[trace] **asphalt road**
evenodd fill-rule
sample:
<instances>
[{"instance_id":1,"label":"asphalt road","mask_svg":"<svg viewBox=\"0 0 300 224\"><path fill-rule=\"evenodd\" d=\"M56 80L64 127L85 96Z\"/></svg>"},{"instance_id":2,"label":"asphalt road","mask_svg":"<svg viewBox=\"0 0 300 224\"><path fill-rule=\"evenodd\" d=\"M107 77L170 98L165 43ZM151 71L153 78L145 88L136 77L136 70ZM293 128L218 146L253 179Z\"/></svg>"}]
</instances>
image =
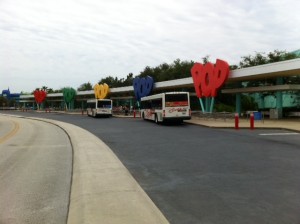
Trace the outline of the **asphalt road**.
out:
<instances>
[{"instance_id":1,"label":"asphalt road","mask_svg":"<svg viewBox=\"0 0 300 224\"><path fill-rule=\"evenodd\" d=\"M19 119L0 116L0 125L1 129L0 134L0 224L32 224L51 223L55 224L66 223L67 219L71 183L72 163L72 149L67 135L61 129L56 126L43 122L26 119Z\"/></svg>"},{"instance_id":2,"label":"asphalt road","mask_svg":"<svg viewBox=\"0 0 300 224\"><path fill-rule=\"evenodd\" d=\"M288 135L289 131L277 130L246 130L214 129L193 125L158 125L138 119L123 119L119 118L97 119L76 115L38 114L40 116L72 123L82 127L93 133L105 142L116 154L172 224L220 223L225 224L244 223L300 224L300 218L300 144L299 135ZM282 135L277 135L284 132L288 134Z\"/></svg>"}]
</instances>

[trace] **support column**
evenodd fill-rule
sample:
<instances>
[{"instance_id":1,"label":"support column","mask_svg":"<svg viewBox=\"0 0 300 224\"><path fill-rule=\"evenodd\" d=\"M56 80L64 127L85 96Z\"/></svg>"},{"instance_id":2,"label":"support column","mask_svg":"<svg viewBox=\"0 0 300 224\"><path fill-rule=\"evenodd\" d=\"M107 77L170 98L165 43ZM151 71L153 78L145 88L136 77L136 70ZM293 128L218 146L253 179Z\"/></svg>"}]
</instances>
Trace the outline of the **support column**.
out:
<instances>
[{"instance_id":1,"label":"support column","mask_svg":"<svg viewBox=\"0 0 300 224\"><path fill-rule=\"evenodd\" d=\"M76 99L72 99L70 103L70 109L73 110L74 110L75 100Z\"/></svg>"},{"instance_id":2,"label":"support column","mask_svg":"<svg viewBox=\"0 0 300 224\"><path fill-rule=\"evenodd\" d=\"M236 114L237 112L240 118L241 115L241 97L242 93L236 93ZM242 83L241 82L237 82L236 84L235 82L235 86L236 88L240 88L242 87Z\"/></svg>"},{"instance_id":3,"label":"support column","mask_svg":"<svg viewBox=\"0 0 300 224\"><path fill-rule=\"evenodd\" d=\"M61 106L60 107L62 108L60 108L63 112L65 109L65 101L61 101Z\"/></svg>"},{"instance_id":4,"label":"support column","mask_svg":"<svg viewBox=\"0 0 300 224\"><path fill-rule=\"evenodd\" d=\"M283 106L282 99L282 91L277 91L276 94L276 107L278 115L278 119L279 119L283 117L283 113L282 104ZM283 83L283 79L282 77L278 77L276 80L276 85L282 85Z\"/></svg>"},{"instance_id":5,"label":"support column","mask_svg":"<svg viewBox=\"0 0 300 224\"><path fill-rule=\"evenodd\" d=\"M241 115L241 93L237 93L236 96L236 114L237 112L240 118Z\"/></svg>"},{"instance_id":6,"label":"support column","mask_svg":"<svg viewBox=\"0 0 300 224\"><path fill-rule=\"evenodd\" d=\"M262 109L265 109L265 102L264 95L262 94L260 94L260 98L261 106Z\"/></svg>"},{"instance_id":7,"label":"support column","mask_svg":"<svg viewBox=\"0 0 300 224\"><path fill-rule=\"evenodd\" d=\"M207 97L205 99L205 112L209 112L210 104L210 99L211 98Z\"/></svg>"}]
</instances>

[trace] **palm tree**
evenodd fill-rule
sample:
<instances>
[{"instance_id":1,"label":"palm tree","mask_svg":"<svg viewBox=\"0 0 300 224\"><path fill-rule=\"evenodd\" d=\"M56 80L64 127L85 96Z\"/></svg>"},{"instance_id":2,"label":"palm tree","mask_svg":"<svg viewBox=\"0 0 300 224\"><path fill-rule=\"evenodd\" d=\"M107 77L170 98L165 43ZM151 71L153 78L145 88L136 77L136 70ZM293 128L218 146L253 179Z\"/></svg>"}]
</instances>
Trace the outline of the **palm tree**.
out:
<instances>
[{"instance_id":1,"label":"palm tree","mask_svg":"<svg viewBox=\"0 0 300 224\"><path fill-rule=\"evenodd\" d=\"M45 91L46 93L48 89L48 87L47 86L42 86L41 90Z\"/></svg>"}]
</instances>

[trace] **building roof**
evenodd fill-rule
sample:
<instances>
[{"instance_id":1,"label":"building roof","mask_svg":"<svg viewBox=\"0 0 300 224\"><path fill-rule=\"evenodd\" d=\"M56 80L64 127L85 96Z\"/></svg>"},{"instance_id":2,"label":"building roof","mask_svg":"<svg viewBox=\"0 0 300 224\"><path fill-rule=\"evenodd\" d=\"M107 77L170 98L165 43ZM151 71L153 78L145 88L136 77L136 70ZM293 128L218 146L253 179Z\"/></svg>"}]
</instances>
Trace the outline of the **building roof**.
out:
<instances>
[{"instance_id":1,"label":"building roof","mask_svg":"<svg viewBox=\"0 0 300 224\"><path fill-rule=\"evenodd\" d=\"M300 75L300 58L296 59L284 61L257 66L239 69L231 71L229 75L229 81L243 81L257 79L261 79L273 77L286 76Z\"/></svg>"}]
</instances>

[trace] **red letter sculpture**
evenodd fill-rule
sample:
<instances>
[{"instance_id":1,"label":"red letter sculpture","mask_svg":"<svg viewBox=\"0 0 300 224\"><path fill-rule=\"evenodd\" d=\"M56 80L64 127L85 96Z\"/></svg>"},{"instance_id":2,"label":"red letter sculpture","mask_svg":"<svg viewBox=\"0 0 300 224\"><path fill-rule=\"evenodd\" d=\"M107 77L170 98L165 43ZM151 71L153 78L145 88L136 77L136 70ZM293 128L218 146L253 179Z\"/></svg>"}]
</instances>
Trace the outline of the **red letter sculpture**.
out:
<instances>
[{"instance_id":1,"label":"red letter sculpture","mask_svg":"<svg viewBox=\"0 0 300 224\"><path fill-rule=\"evenodd\" d=\"M203 105L201 98L204 96L205 97L212 97L212 100L217 96L217 92L220 87L224 84L228 77L229 73L229 67L228 63L222 60L217 59L215 65L209 62L204 65L200 63L195 63L192 68L191 71L192 76L196 93L197 96L200 100L201 105L203 113L205 111ZM211 109L212 113L213 101L212 102Z\"/></svg>"}]
</instances>

